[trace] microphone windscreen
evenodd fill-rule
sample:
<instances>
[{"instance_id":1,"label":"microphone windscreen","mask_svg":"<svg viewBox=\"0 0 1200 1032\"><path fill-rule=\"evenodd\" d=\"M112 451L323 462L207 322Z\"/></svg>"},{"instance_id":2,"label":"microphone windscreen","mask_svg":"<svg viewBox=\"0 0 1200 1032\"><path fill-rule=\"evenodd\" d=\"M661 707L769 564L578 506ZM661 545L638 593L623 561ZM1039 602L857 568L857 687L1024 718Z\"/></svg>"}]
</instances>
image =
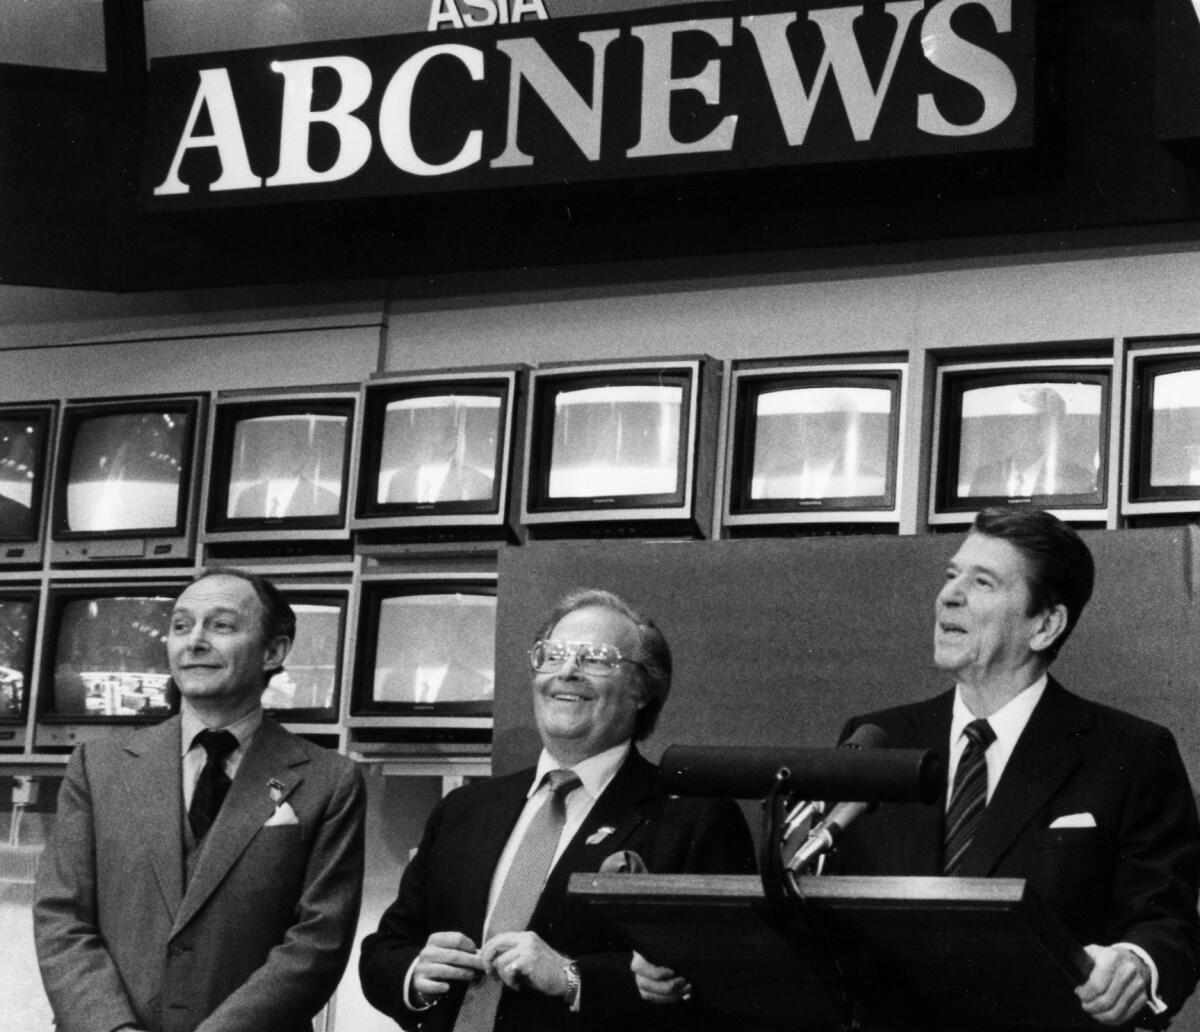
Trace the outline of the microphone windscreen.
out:
<instances>
[{"instance_id":1,"label":"microphone windscreen","mask_svg":"<svg viewBox=\"0 0 1200 1032\"><path fill-rule=\"evenodd\" d=\"M905 801L933 802L940 796L945 778L941 759L931 750L876 748L793 748L741 746L675 746L667 747L658 764L665 791L674 795L752 799L765 798L776 784L779 772L786 771L783 786L804 798L900 802Z\"/></svg>"}]
</instances>

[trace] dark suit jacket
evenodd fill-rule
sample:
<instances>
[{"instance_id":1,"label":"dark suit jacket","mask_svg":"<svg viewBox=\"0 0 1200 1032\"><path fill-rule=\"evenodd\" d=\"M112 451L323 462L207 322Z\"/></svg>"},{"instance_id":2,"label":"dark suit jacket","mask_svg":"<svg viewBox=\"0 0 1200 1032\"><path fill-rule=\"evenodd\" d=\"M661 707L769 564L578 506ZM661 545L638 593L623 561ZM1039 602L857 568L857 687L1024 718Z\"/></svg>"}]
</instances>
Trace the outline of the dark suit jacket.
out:
<instances>
[{"instance_id":1,"label":"dark suit jacket","mask_svg":"<svg viewBox=\"0 0 1200 1032\"><path fill-rule=\"evenodd\" d=\"M286 511L280 514L280 518L289 517L324 516L335 515L339 512L340 496L307 477L301 477L289 501ZM262 481L244 489L236 498L232 518L267 518L267 512L269 483Z\"/></svg>"},{"instance_id":2,"label":"dark suit jacket","mask_svg":"<svg viewBox=\"0 0 1200 1032\"><path fill-rule=\"evenodd\" d=\"M588 1028L605 1030L660 1029L673 1008L641 1003L635 988L627 945L565 893L571 872L597 871L608 856L623 849L639 853L651 873L751 873L754 869L753 846L744 820L734 803L668 797L657 782L657 768L633 750L552 870L529 926L551 946L578 962L581 973L581 1010L573 1015L562 1001L528 989L503 993L495 1028L535 1032ZM383 915L378 930L363 941L359 972L368 1001L406 1026L438 1031L451 1029L463 992L454 991L428 1011L413 1013L403 1002L403 986L407 970L432 932L456 929L480 945L492 873L525 801L534 771L528 770L459 789L447 796L430 817L419 850L402 875L399 897ZM614 829L596 843L587 842L603 826Z\"/></svg>"},{"instance_id":3,"label":"dark suit jacket","mask_svg":"<svg viewBox=\"0 0 1200 1032\"><path fill-rule=\"evenodd\" d=\"M1160 974L1159 994L1173 1013L1196 986L1200 967L1200 924L1197 919L1197 893L1200 882L1200 830L1193 793L1173 737L1161 726L1068 693L1052 677L1006 766L959 872L963 876L1024 878L1083 944L1131 942L1145 949L1154 960ZM945 799L936 805L885 804L850 828L830 866L833 872L847 874L940 875ZM850 721L846 734L862 723L873 723L887 731L893 747L930 749L946 761L954 690L930 700L875 713ZM1088 812L1095 818L1095 828L1051 828L1057 818Z\"/></svg>"},{"instance_id":4,"label":"dark suit jacket","mask_svg":"<svg viewBox=\"0 0 1200 1032\"><path fill-rule=\"evenodd\" d=\"M173 718L126 741L86 742L71 758L60 794L57 829L39 869L34 910L36 944L43 980L61 1032L104 1032L126 1023L155 1032L311 1032L311 1020L334 991L349 957L360 900L363 862L363 782L352 761L306 742L266 718L243 760L189 882L184 885L180 721ZM276 778L299 822L265 827L276 811L267 784Z\"/></svg>"}]
</instances>

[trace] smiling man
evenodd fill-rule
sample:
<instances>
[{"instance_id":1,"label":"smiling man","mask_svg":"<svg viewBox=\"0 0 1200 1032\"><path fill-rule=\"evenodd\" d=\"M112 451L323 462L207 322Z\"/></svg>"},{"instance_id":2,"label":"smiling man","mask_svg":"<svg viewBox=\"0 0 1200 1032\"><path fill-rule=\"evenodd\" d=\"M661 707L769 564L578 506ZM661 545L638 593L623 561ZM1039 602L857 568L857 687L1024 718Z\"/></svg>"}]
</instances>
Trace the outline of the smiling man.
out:
<instances>
[{"instance_id":1,"label":"smiling man","mask_svg":"<svg viewBox=\"0 0 1200 1032\"><path fill-rule=\"evenodd\" d=\"M735 804L666 797L654 768L633 745L651 732L671 686L671 655L656 625L609 591L581 590L566 597L544 623L530 651L533 711L544 749L535 768L456 790L432 814L415 857L404 871L398 897L362 946L360 973L368 1000L407 1028L484 1032L494 1029L531 1030L663 1028L663 1011L640 1000L633 976L630 952L565 892L570 873L644 866L650 873L750 873L755 866L748 828ZM687 1020L698 1004L677 1008L673 1019Z\"/></svg>"},{"instance_id":2,"label":"smiling man","mask_svg":"<svg viewBox=\"0 0 1200 1032\"><path fill-rule=\"evenodd\" d=\"M1037 510L987 509L979 514L969 534L949 563L935 604L934 659L957 682L954 689L932 700L868 715L849 722L844 737L864 722L884 728L894 747L931 749L947 761L949 788L941 808L886 803L848 831L830 869L846 874L935 875L1024 878L1083 944L1094 964L1090 977L1076 990L1082 1010L1102 1025L1164 1024L1197 985L1200 944L1196 891L1200 876L1200 829L1191 788L1173 737L1165 728L1068 693L1047 671L1090 599L1094 576L1093 556L1077 533L1052 515Z\"/></svg>"},{"instance_id":3,"label":"smiling man","mask_svg":"<svg viewBox=\"0 0 1200 1032\"><path fill-rule=\"evenodd\" d=\"M39 869L34 918L40 968L60 1032L192 1032L311 1032L313 1017L332 995L348 961L361 895L363 859L363 782L353 762L294 736L264 716L260 700L266 682L281 668L295 633L295 615L279 590L264 578L232 569L202 573L177 599L166 636L169 667L181 697L181 714L123 741L88 741L73 754L61 790L55 836Z\"/></svg>"}]
</instances>

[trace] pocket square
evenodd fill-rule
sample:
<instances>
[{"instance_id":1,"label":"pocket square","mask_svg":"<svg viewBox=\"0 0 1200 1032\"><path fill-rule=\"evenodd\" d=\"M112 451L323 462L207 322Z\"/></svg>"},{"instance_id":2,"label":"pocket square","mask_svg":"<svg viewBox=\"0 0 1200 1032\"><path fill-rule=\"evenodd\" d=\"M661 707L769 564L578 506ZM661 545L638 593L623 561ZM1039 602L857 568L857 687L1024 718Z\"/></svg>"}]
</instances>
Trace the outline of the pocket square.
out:
<instances>
[{"instance_id":1,"label":"pocket square","mask_svg":"<svg viewBox=\"0 0 1200 1032\"><path fill-rule=\"evenodd\" d=\"M1089 812L1082 812L1058 817L1048 826L1052 829L1079 828L1093 828L1097 826L1094 816Z\"/></svg>"},{"instance_id":2,"label":"pocket square","mask_svg":"<svg viewBox=\"0 0 1200 1032\"><path fill-rule=\"evenodd\" d=\"M271 827L293 825L298 825L298 818L290 803L283 801L275 809L271 817L265 822L264 827Z\"/></svg>"}]
</instances>

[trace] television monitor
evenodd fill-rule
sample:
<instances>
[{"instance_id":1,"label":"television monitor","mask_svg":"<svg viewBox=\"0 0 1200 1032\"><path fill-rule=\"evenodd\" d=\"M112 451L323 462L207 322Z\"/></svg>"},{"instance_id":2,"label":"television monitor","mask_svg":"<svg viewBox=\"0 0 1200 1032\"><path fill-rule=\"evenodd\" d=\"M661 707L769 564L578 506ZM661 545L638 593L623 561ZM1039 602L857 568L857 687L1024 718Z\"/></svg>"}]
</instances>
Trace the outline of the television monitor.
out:
<instances>
[{"instance_id":1,"label":"television monitor","mask_svg":"<svg viewBox=\"0 0 1200 1032\"><path fill-rule=\"evenodd\" d=\"M364 542L387 540L414 542L505 540L510 537L511 471L516 408L522 381L522 367L391 374L370 379L362 388L358 494L352 526Z\"/></svg>"},{"instance_id":2,"label":"television monitor","mask_svg":"<svg viewBox=\"0 0 1200 1032\"><path fill-rule=\"evenodd\" d=\"M51 526L51 561L65 563L116 561L181 561L192 556L195 533L196 444L205 410L205 397L200 394L68 402L64 407L55 464L54 497Z\"/></svg>"},{"instance_id":3,"label":"television monitor","mask_svg":"<svg viewBox=\"0 0 1200 1032\"><path fill-rule=\"evenodd\" d=\"M899 522L898 457L902 452L905 370L904 363L865 363L853 365L796 364L738 368L732 372L730 431L727 436L725 526L737 529L795 524Z\"/></svg>"},{"instance_id":4,"label":"television monitor","mask_svg":"<svg viewBox=\"0 0 1200 1032\"><path fill-rule=\"evenodd\" d=\"M12 735L12 726L25 724L33 669L34 645L36 639L39 593L36 587L0 587L0 745L13 745L17 736Z\"/></svg>"},{"instance_id":5,"label":"television monitor","mask_svg":"<svg viewBox=\"0 0 1200 1032\"><path fill-rule=\"evenodd\" d=\"M141 725L157 722L177 710L178 701L169 672L166 645L170 618L176 599L186 586L186 581L117 581L70 584L50 584L42 649L38 716L38 745L73 745L88 726Z\"/></svg>"},{"instance_id":6,"label":"television monitor","mask_svg":"<svg viewBox=\"0 0 1200 1032\"><path fill-rule=\"evenodd\" d=\"M208 544L245 544L255 552L276 554L305 541L349 541L348 514L352 480L351 454L357 387L303 390L221 392L215 402L205 474L207 508L201 540Z\"/></svg>"},{"instance_id":7,"label":"television monitor","mask_svg":"<svg viewBox=\"0 0 1200 1032\"><path fill-rule=\"evenodd\" d=\"M32 566L40 564L43 558L43 500L46 493L46 474L57 406L52 403L0 405L0 566Z\"/></svg>"},{"instance_id":8,"label":"television monitor","mask_svg":"<svg viewBox=\"0 0 1200 1032\"><path fill-rule=\"evenodd\" d=\"M350 726L385 728L413 741L452 737L455 731L490 730L494 688L496 589L494 576L463 576L414 575L361 581L354 681L350 710Z\"/></svg>"},{"instance_id":9,"label":"television monitor","mask_svg":"<svg viewBox=\"0 0 1200 1032\"><path fill-rule=\"evenodd\" d=\"M1125 491L1121 512L1131 515L1195 513L1200 510L1200 340L1160 346L1131 349L1127 355L1125 435Z\"/></svg>"},{"instance_id":10,"label":"television monitor","mask_svg":"<svg viewBox=\"0 0 1200 1032\"><path fill-rule=\"evenodd\" d=\"M270 680L262 697L263 708L284 723L332 723L338 720L347 614L348 594L346 590L293 586L281 581L280 586L296 614L297 626L295 639L284 664L284 670Z\"/></svg>"},{"instance_id":11,"label":"television monitor","mask_svg":"<svg viewBox=\"0 0 1200 1032\"><path fill-rule=\"evenodd\" d=\"M991 505L1026 505L1050 510L1077 522L1105 520L1108 488L1109 423L1112 359L1073 359L983 363L943 367L938 371L935 410L937 443L932 470L930 523L968 523L976 511Z\"/></svg>"},{"instance_id":12,"label":"television monitor","mask_svg":"<svg viewBox=\"0 0 1200 1032\"><path fill-rule=\"evenodd\" d=\"M521 517L532 533L550 536L583 533L704 535L709 529L720 372L718 364L708 357L544 366L531 373L525 453L525 489Z\"/></svg>"}]
</instances>

